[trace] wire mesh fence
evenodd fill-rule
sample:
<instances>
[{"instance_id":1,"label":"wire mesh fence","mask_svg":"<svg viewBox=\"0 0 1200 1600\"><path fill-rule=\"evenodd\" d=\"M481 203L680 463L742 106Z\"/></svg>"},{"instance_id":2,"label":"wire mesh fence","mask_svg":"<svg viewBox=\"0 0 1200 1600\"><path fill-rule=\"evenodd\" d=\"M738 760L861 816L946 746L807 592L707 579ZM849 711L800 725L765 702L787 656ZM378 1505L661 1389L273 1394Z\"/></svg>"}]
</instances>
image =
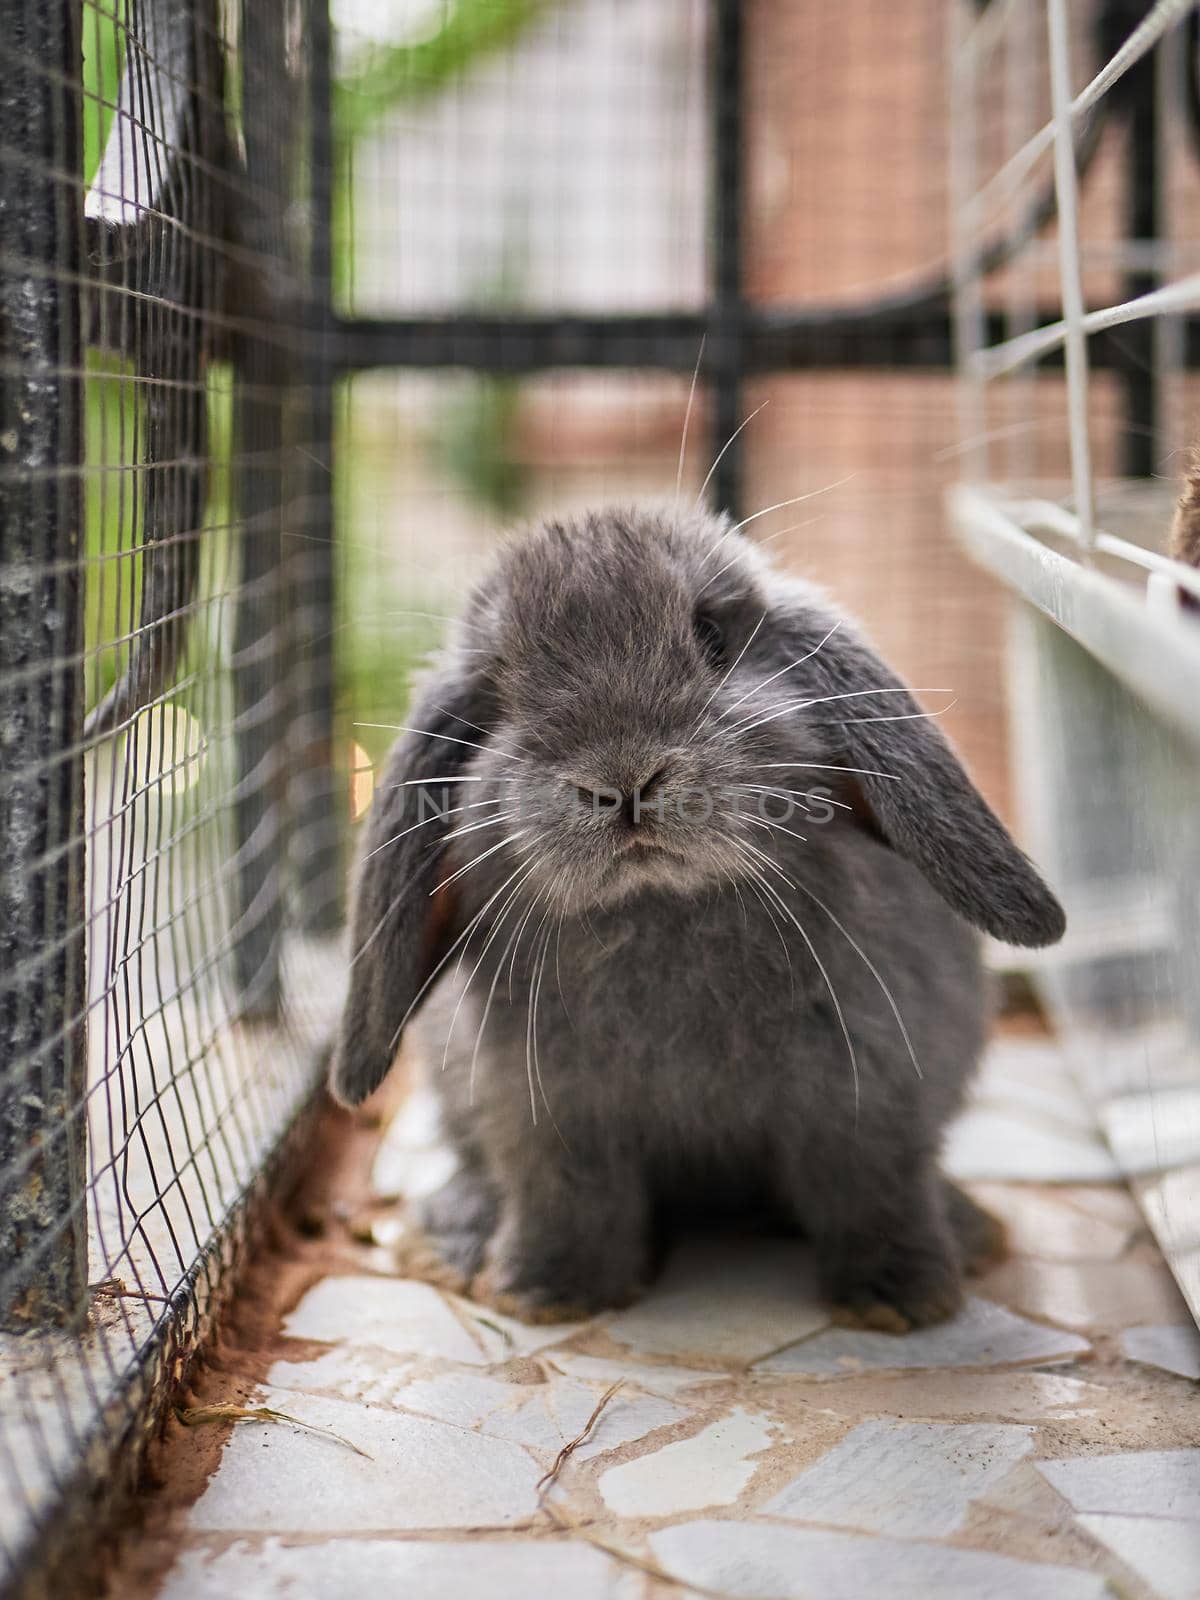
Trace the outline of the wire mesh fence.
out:
<instances>
[{"instance_id":1,"label":"wire mesh fence","mask_svg":"<svg viewBox=\"0 0 1200 1600\"><path fill-rule=\"evenodd\" d=\"M0 1545L11 1577L34 1545L69 1544L118 1454L127 1465L215 1306L255 1185L314 1086L339 970L320 937L337 920L339 788L332 765L328 378L324 377L328 259L321 136L324 14L298 5L237 11L201 0L5 6L0 105L0 516L0 1050Z\"/></svg>"}]
</instances>

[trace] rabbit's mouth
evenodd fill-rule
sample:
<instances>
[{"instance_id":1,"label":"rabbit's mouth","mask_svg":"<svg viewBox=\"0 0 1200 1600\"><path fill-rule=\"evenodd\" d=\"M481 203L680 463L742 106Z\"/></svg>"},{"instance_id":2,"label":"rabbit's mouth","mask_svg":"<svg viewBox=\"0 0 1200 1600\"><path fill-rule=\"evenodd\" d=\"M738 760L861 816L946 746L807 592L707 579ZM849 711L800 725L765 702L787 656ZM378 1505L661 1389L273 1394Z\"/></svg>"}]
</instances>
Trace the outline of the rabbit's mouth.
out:
<instances>
[{"instance_id":1,"label":"rabbit's mouth","mask_svg":"<svg viewBox=\"0 0 1200 1600\"><path fill-rule=\"evenodd\" d=\"M618 854L626 860L678 852L670 852L662 842L642 835L631 833L620 840L616 847Z\"/></svg>"},{"instance_id":2,"label":"rabbit's mouth","mask_svg":"<svg viewBox=\"0 0 1200 1600\"><path fill-rule=\"evenodd\" d=\"M639 833L631 833L615 843L602 883L602 894L614 893L619 896L645 888L655 888L692 892L708 878L695 852L674 841Z\"/></svg>"}]
</instances>

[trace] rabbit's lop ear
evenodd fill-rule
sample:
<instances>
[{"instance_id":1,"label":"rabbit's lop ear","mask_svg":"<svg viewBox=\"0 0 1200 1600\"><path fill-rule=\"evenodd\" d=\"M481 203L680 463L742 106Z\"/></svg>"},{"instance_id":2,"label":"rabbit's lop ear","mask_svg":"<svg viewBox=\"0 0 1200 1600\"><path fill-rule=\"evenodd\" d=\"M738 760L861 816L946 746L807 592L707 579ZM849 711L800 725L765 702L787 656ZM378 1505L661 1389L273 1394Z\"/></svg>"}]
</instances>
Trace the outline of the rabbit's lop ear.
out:
<instances>
[{"instance_id":1,"label":"rabbit's lop ear","mask_svg":"<svg viewBox=\"0 0 1200 1600\"><path fill-rule=\"evenodd\" d=\"M790 609L783 629L791 658L809 657L801 669L805 684L814 684L808 716L821 725L846 766L857 770L851 778L878 832L896 851L917 866L946 901L973 925L1012 945L1040 946L1056 942L1065 930L1065 916L1060 904L972 783L935 721L923 712L909 690L850 626L815 608Z\"/></svg>"},{"instance_id":2,"label":"rabbit's lop ear","mask_svg":"<svg viewBox=\"0 0 1200 1600\"><path fill-rule=\"evenodd\" d=\"M460 804L462 784L456 781L490 715L490 696L466 674L433 680L409 712L412 728L395 744L366 823L351 918L350 981L330 1070L330 1090L342 1104L357 1105L383 1081L394 1059L405 1023L420 1005L459 928L453 886L439 886L445 837L455 819L444 814Z\"/></svg>"}]
</instances>

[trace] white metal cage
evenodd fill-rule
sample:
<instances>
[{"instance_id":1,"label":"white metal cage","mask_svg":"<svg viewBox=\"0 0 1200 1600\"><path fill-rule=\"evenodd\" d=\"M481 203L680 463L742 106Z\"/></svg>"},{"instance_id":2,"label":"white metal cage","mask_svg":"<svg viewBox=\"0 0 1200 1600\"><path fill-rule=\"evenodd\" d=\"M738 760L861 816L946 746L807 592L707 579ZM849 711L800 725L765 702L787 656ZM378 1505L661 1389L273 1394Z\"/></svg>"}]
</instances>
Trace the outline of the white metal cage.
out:
<instances>
[{"instance_id":1,"label":"white metal cage","mask_svg":"<svg viewBox=\"0 0 1200 1600\"><path fill-rule=\"evenodd\" d=\"M1065 943L1039 960L1034 977L1194 1312L1200 1313L1200 845L1196 827L1200 752L1200 573L1165 553L1172 509L1187 450L1200 436L1192 370L1200 289L1196 162L1197 8L1188 0L1160 0L1149 8L1039 0L994 0L985 9L953 6L953 225L963 476L951 495L951 516L968 549L1016 595L1011 646L1012 767L1028 844L1061 892L1071 923ZM1023 229L1020 197L1052 165L1058 218L1042 237ZM1010 243L1002 272L980 272L979 238L1000 226ZM1113 373L1141 392L1143 403L1114 411ZM1102 62L1085 60L1088 43L1113 38L1117 24L1128 31Z\"/></svg>"}]
</instances>

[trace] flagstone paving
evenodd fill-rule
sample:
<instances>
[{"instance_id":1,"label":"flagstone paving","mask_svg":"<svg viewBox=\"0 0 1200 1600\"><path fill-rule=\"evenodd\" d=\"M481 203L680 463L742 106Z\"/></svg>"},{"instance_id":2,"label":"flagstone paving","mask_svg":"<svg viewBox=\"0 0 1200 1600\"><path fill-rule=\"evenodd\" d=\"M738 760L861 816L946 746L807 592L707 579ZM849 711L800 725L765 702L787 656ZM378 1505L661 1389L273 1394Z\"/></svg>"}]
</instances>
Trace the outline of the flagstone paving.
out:
<instances>
[{"instance_id":1,"label":"flagstone paving","mask_svg":"<svg viewBox=\"0 0 1200 1600\"><path fill-rule=\"evenodd\" d=\"M1200 1336L1052 1047L1008 1038L994 1046L975 1100L950 1139L948 1164L1009 1226L1014 1255L979 1281L955 1322L902 1337L833 1327L800 1243L720 1238L683 1244L643 1303L580 1325L528 1328L399 1272L384 1248L370 1250L370 1271L329 1276L309 1289L282 1324L282 1348L257 1397L297 1423L239 1423L188 1516L179 1555L157 1590L161 1600L359 1600L363 1593L426 1600L521 1600L564 1593L571 1600L659 1600L690 1594L760 1600L858 1600L869 1594L949 1600L1198 1600L1200 1585ZM375 1173L381 1202L447 1169L430 1107L415 1095L385 1139ZM391 1242L403 1227L395 1211L376 1235Z\"/></svg>"}]
</instances>

